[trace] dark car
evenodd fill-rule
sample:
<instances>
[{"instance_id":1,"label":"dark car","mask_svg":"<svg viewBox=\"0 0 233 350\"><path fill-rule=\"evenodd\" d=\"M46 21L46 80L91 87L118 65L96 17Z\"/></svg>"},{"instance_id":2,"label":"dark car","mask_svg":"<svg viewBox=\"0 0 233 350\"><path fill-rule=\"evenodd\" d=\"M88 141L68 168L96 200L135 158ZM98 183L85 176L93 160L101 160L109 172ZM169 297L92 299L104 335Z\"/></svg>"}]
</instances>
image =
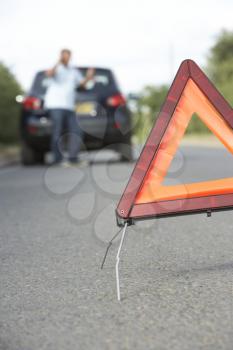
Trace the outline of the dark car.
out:
<instances>
[{"instance_id":1,"label":"dark car","mask_svg":"<svg viewBox=\"0 0 233 350\"><path fill-rule=\"evenodd\" d=\"M131 116L124 97L121 92L114 76L111 70L102 68L95 68L95 78L91 81L89 81L85 89L77 89L76 114L78 123L83 132L83 138L84 148L88 150L93 150L100 149L106 146L120 153L122 161L132 161L131 132ZM29 93L25 97L22 103L22 107L20 124L21 142L21 157L22 163L26 165L39 163L43 163L46 152L50 151L50 141L52 124L47 111L44 107L44 97L46 90L46 77L44 71L40 71L36 75ZM78 67L78 68L85 77L88 67Z\"/></svg>"}]
</instances>

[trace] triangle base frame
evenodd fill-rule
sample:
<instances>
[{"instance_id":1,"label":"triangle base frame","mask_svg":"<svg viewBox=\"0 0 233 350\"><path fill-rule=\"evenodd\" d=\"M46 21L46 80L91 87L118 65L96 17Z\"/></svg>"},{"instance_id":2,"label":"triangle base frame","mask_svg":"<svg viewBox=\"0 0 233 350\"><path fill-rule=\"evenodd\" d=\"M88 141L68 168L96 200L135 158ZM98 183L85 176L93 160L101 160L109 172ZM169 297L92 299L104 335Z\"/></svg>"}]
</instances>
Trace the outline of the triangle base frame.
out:
<instances>
[{"instance_id":1,"label":"triangle base frame","mask_svg":"<svg viewBox=\"0 0 233 350\"><path fill-rule=\"evenodd\" d=\"M166 218L167 217L171 217L182 216L200 214L204 214L208 217L211 217L213 213L217 212L228 211L233 210L233 205L228 207L215 208L211 208L199 209L190 211L182 212L175 212L163 214L158 214L141 216L137 217L131 217L127 219L125 219L121 217L116 214L116 218L117 226L122 228L126 223L128 226L135 225L140 221L153 220Z\"/></svg>"}]
</instances>

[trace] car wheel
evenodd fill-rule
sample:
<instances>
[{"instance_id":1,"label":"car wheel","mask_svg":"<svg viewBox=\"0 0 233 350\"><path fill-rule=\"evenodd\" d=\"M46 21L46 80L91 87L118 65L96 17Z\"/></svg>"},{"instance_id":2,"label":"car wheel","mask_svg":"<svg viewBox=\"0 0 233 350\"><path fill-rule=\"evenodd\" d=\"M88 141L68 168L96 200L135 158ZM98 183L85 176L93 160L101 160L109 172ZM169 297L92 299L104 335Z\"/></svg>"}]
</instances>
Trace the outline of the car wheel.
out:
<instances>
[{"instance_id":1,"label":"car wheel","mask_svg":"<svg viewBox=\"0 0 233 350\"><path fill-rule=\"evenodd\" d=\"M123 162L132 162L134 160L133 153L133 148L131 144L131 143L120 144L119 147L118 151L120 154L120 160Z\"/></svg>"},{"instance_id":2,"label":"car wheel","mask_svg":"<svg viewBox=\"0 0 233 350\"><path fill-rule=\"evenodd\" d=\"M44 153L42 152L35 152L35 159L36 163L40 164L44 164Z\"/></svg>"},{"instance_id":3,"label":"car wheel","mask_svg":"<svg viewBox=\"0 0 233 350\"><path fill-rule=\"evenodd\" d=\"M35 151L24 142L22 142L21 147L21 161L23 165L30 165L39 164L37 163L43 164L44 162L44 153Z\"/></svg>"}]
</instances>

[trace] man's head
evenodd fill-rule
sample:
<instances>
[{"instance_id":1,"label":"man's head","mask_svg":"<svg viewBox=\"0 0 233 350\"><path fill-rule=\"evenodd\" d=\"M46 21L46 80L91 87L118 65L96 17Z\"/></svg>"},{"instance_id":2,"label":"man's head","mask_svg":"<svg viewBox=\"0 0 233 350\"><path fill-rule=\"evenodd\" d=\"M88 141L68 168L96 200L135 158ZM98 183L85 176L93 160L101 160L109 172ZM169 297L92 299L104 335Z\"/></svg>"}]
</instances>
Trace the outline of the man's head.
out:
<instances>
[{"instance_id":1,"label":"man's head","mask_svg":"<svg viewBox=\"0 0 233 350\"><path fill-rule=\"evenodd\" d=\"M67 49L62 49L60 55L60 62L65 65L68 65L71 58L71 50Z\"/></svg>"}]
</instances>

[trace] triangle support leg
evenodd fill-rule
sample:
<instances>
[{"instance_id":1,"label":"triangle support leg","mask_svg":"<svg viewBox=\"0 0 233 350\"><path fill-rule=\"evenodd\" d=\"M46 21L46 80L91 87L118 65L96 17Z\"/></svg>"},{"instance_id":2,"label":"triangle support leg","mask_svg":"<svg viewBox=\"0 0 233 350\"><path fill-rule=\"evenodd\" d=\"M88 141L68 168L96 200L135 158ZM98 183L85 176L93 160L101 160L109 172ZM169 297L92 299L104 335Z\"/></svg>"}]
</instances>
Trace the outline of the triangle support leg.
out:
<instances>
[{"instance_id":1,"label":"triangle support leg","mask_svg":"<svg viewBox=\"0 0 233 350\"><path fill-rule=\"evenodd\" d=\"M120 229L112 238L109 242L107 247L106 250L105 254L102 261L101 268L102 269L103 269L105 262L106 259L110 248L114 240L115 240L122 230L122 228L120 228Z\"/></svg>"},{"instance_id":2,"label":"triangle support leg","mask_svg":"<svg viewBox=\"0 0 233 350\"><path fill-rule=\"evenodd\" d=\"M116 259L116 263L115 267L116 271L116 278L117 294L117 298L119 302L121 299L120 288L119 273L119 269L120 255L124 240L128 224L127 221L124 226L120 243L117 254Z\"/></svg>"}]
</instances>

